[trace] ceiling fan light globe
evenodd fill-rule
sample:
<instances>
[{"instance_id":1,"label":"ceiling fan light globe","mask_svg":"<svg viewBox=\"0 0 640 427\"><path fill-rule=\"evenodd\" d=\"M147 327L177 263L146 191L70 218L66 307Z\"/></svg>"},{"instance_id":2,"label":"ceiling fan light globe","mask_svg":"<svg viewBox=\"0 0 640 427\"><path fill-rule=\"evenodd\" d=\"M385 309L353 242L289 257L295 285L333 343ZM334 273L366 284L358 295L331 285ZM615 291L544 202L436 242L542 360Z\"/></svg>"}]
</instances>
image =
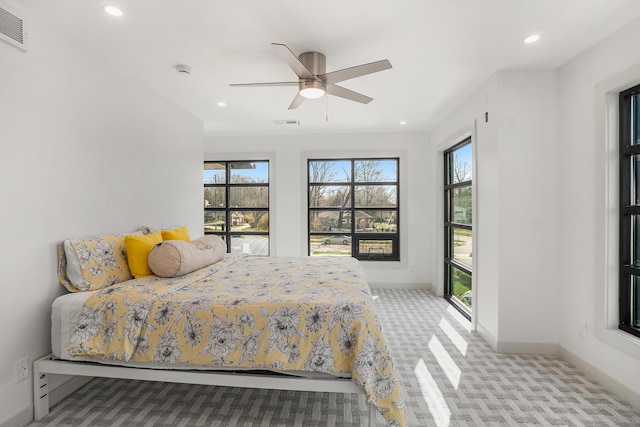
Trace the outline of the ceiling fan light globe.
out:
<instances>
[{"instance_id":1,"label":"ceiling fan light globe","mask_svg":"<svg viewBox=\"0 0 640 427\"><path fill-rule=\"evenodd\" d=\"M322 88L317 88L311 87L309 88L304 88L299 91L300 95L308 99L316 99L321 97L325 95L325 90Z\"/></svg>"},{"instance_id":2,"label":"ceiling fan light globe","mask_svg":"<svg viewBox=\"0 0 640 427\"><path fill-rule=\"evenodd\" d=\"M299 94L304 97L308 99L316 99L322 97L326 91L324 83L320 81L314 80L306 80L300 82L299 87Z\"/></svg>"}]
</instances>

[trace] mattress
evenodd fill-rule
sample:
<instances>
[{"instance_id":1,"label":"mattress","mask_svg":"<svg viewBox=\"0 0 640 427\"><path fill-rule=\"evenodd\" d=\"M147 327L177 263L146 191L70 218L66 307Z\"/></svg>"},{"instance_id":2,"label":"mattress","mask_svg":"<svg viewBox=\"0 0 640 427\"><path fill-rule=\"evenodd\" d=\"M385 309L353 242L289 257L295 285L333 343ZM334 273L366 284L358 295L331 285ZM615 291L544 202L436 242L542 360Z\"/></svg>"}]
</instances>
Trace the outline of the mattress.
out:
<instances>
[{"instance_id":1,"label":"mattress","mask_svg":"<svg viewBox=\"0 0 640 427\"><path fill-rule=\"evenodd\" d=\"M53 355L62 360L89 362L97 362L94 359L70 356L67 350L67 344L70 340L79 321L84 303L91 295L100 291L90 291L65 294L55 299L52 305L51 328L51 345ZM156 369L177 369L221 371L256 371L256 369L238 368L227 368L202 366L196 367L188 367L150 362L141 362L101 361L98 363L120 366L126 366ZM292 370L288 371L282 370L271 370L265 369L265 371L279 374L311 378L351 378L350 373L333 373L311 372Z\"/></svg>"},{"instance_id":2,"label":"mattress","mask_svg":"<svg viewBox=\"0 0 640 427\"><path fill-rule=\"evenodd\" d=\"M52 353L58 358L68 360L72 360L67 351L67 345L79 320L82 309L84 303L90 296L99 291L91 291L87 292L81 292L65 294L55 299L52 305L52 320L51 339Z\"/></svg>"}]
</instances>

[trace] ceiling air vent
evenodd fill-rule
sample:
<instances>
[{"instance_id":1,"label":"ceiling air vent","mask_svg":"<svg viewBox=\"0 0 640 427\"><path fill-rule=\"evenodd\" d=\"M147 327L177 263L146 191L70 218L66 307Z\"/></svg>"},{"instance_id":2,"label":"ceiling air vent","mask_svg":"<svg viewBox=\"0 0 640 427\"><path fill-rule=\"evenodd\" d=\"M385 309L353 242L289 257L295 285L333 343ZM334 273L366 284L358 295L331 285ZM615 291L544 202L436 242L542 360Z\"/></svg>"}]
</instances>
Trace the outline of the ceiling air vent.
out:
<instances>
[{"instance_id":1,"label":"ceiling air vent","mask_svg":"<svg viewBox=\"0 0 640 427\"><path fill-rule=\"evenodd\" d=\"M4 3L0 1L0 39L5 41L25 51L27 50L26 35L26 24L23 18L20 17L16 11L11 9Z\"/></svg>"},{"instance_id":2,"label":"ceiling air vent","mask_svg":"<svg viewBox=\"0 0 640 427\"><path fill-rule=\"evenodd\" d=\"M296 120L273 120L273 123L277 125L293 125L298 124L298 121Z\"/></svg>"}]
</instances>

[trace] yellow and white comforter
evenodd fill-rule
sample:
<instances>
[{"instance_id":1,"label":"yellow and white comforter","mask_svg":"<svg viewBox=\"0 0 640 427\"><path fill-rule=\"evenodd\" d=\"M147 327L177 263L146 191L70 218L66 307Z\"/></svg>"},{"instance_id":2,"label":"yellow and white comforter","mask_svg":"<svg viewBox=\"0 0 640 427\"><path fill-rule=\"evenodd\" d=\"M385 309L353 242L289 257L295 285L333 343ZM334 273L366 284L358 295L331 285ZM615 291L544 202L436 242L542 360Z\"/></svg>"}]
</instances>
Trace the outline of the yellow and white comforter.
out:
<instances>
[{"instance_id":1,"label":"yellow and white comforter","mask_svg":"<svg viewBox=\"0 0 640 427\"><path fill-rule=\"evenodd\" d=\"M354 382L363 388L369 401L375 404L390 425L406 426L404 402L398 376L395 371L361 267L354 258L265 258L228 255L224 260L182 277L167 279L150 276L113 285L93 295L86 301L79 324L68 346L69 355L99 360L167 363L183 366L233 367L337 373L349 372Z\"/></svg>"}]
</instances>

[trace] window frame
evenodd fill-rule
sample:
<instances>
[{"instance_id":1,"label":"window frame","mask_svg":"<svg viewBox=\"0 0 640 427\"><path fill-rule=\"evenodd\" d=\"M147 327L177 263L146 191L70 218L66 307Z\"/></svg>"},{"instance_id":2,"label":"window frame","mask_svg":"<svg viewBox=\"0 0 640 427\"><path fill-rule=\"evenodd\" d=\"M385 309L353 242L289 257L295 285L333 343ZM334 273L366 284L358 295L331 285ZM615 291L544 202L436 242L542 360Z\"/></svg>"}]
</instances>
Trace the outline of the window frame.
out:
<instances>
[{"instance_id":1,"label":"window frame","mask_svg":"<svg viewBox=\"0 0 640 427\"><path fill-rule=\"evenodd\" d=\"M634 133L632 129L632 120L638 120L640 113L639 109L634 109L631 101L635 96L640 97L640 84L620 92L619 97L619 268L618 329L640 338L640 327L633 325L633 310L640 310L640 307L634 306L633 295L633 278L640 280L640 267L632 261L632 216L640 216L640 204L632 204L631 197L634 187L632 180L632 162L633 156L640 156L640 144L633 144ZM640 190L635 188L636 193Z\"/></svg>"},{"instance_id":2,"label":"window frame","mask_svg":"<svg viewBox=\"0 0 640 427\"><path fill-rule=\"evenodd\" d=\"M444 298L463 315L470 321L472 317L473 299L471 308L467 307L453 295L452 283L453 274L452 269L456 269L469 276L472 284L472 286L469 290L473 293L473 268L455 259L451 250L454 246L453 241L454 230L456 229L473 231L473 224L464 224L451 220L450 215L453 211L453 190L463 188L470 188L473 195L473 169L471 179L456 183L451 183L452 179L452 169L453 153L459 149L472 144L472 137L469 136L443 151L443 161L444 165L443 170L444 175L443 196L444 202L443 207L444 226L443 224L444 240L443 256L444 264ZM473 210L473 196L472 197L472 212Z\"/></svg>"},{"instance_id":3,"label":"window frame","mask_svg":"<svg viewBox=\"0 0 640 427\"><path fill-rule=\"evenodd\" d=\"M228 224L232 224L232 216L234 212L259 211L264 211L266 215L270 215L270 170L271 164L268 159L254 159L250 160L205 160L203 163L203 170L205 165L216 163L225 165L225 183L203 183L203 191L207 188L225 188L225 207L203 207L203 213L210 212L224 212L225 220L225 229L222 231L216 231L204 230L204 235L217 235L222 237L227 246L227 253L231 253L231 245L232 237L237 236L266 236L268 240L266 255L252 255L255 256L270 256L271 252L270 236L271 228L270 220L267 231L232 231ZM231 182L232 169L230 165L235 163L266 163L268 168L267 175L267 182L258 182L236 183ZM267 206L243 207L231 207L231 188L264 187L267 189Z\"/></svg>"},{"instance_id":4,"label":"window frame","mask_svg":"<svg viewBox=\"0 0 640 427\"><path fill-rule=\"evenodd\" d=\"M401 261L400 252L400 158L396 156L383 157L349 157L343 158L311 157L307 158L306 172L307 178L306 196L307 200L307 255L312 256L311 240L312 236L325 236L329 234L345 234L351 238L350 247L351 256L362 261ZM356 232L356 221L351 220L350 231L341 230L337 233L333 233L325 231L311 231L311 222L312 212L333 212L346 211L355 219L356 211L395 211L395 218L396 232ZM396 200L395 207L357 207L355 193L357 186L394 186L396 190ZM355 163L359 161L394 161L396 165L396 181L355 181ZM349 205L345 207L312 207L310 198L311 188L321 186L349 187L350 195ZM350 162L350 181L311 182L311 162L346 162ZM383 253L367 254L360 253L360 247L362 241L390 241L393 253L387 254Z\"/></svg>"}]
</instances>

